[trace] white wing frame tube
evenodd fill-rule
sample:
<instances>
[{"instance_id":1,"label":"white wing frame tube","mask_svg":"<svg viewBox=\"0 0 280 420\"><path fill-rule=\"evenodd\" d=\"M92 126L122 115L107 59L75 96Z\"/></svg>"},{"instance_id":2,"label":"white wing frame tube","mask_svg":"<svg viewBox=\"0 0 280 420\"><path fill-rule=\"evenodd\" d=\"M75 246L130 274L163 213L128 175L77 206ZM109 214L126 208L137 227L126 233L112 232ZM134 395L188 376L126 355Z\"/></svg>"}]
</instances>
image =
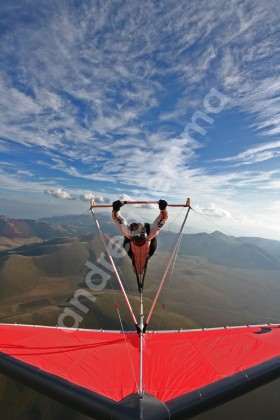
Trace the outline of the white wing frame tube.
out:
<instances>
[{"instance_id":1,"label":"white wing frame tube","mask_svg":"<svg viewBox=\"0 0 280 420\"><path fill-rule=\"evenodd\" d=\"M113 268L115 275L120 287L127 305L132 318L137 331L139 330L138 324L135 316L126 293L121 280L114 262L112 256L111 256L109 251L107 245L100 227L98 221L92 208L91 209L91 210L94 220L96 226L101 238L108 257Z\"/></svg>"},{"instance_id":2,"label":"white wing frame tube","mask_svg":"<svg viewBox=\"0 0 280 420\"><path fill-rule=\"evenodd\" d=\"M164 273L161 281L156 295L149 313L146 322L145 321L144 332L145 332L150 321L152 315L159 296L168 273L170 267L175 255L180 242L184 227L191 207L189 207L187 212L186 214L177 238L176 242L173 247L170 258L165 271Z\"/></svg>"},{"instance_id":3,"label":"white wing frame tube","mask_svg":"<svg viewBox=\"0 0 280 420\"><path fill-rule=\"evenodd\" d=\"M130 205L158 205L158 201L126 201L125 204ZM91 199L90 202L90 209L95 208L112 208L112 204L95 204L94 199ZM190 199L188 198L185 204L168 204L168 207L190 207ZM124 203L124 201L121 202Z\"/></svg>"}]
</instances>

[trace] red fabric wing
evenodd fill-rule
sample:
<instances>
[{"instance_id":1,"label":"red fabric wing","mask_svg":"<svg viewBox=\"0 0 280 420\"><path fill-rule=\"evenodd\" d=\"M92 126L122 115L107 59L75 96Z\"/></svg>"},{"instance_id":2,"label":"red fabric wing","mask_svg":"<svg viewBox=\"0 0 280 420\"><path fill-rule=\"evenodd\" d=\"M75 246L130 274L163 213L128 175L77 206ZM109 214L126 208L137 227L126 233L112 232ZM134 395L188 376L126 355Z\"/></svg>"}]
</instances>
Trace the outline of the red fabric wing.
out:
<instances>
[{"instance_id":1,"label":"red fabric wing","mask_svg":"<svg viewBox=\"0 0 280 420\"><path fill-rule=\"evenodd\" d=\"M145 335L145 363L144 380L145 390L162 401L166 402L181 395L185 394L246 369L254 366L280 355L280 328L271 326L271 331L263 334L254 334L260 331L260 327L246 327L172 333L151 333Z\"/></svg>"},{"instance_id":2,"label":"red fabric wing","mask_svg":"<svg viewBox=\"0 0 280 420\"><path fill-rule=\"evenodd\" d=\"M260 326L180 332L147 332L144 339L144 349L143 360L144 368L143 377L144 391L165 402L271 359L280 355L280 327L271 325L267 331L262 331ZM84 330L66 330L55 328L1 324L0 329L0 351L17 359L65 379L77 385L117 401L121 400L130 394L136 392L139 376L139 336L135 333L109 332L100 332Z\"/></svg>"},{"instance_id":3,"label":"red fabric wing","mask_svg":"<svg viewBox=\"0 0 280 420\"><path fill-rule=\"evenodd\" d=\"M19 360L58 376L80 386L117 401L122 399L129 394L137 391L136 383L139 373L138 367L139 353L138 337L136 333L102 332L83 330L67 330L52 328L28 326L0 325L0 351L14 357Z\"/></svg>"}]
</instances>

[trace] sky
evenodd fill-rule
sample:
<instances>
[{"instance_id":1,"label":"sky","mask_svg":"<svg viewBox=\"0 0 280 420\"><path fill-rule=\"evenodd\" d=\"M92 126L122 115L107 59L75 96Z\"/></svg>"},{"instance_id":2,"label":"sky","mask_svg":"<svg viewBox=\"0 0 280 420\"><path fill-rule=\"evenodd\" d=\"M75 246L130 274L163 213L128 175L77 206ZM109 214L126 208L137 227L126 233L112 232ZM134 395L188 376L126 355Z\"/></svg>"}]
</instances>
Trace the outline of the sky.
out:
<instances>
[{"instance_id":1,"label":"sky","mask_svg":"<svg viewBox=\"0 0 280 420\"><path fill-rule=\"evenodd\" d=\"M188 0L139 1L45 0L0 0L0 214L18 218L37 218L66 214L80 214L88 209L90 198L94 196L97 202L111 202L124 195L134 200L152 200L165 199L170 203L184 203L189 196L194 210L193 229L224 230L236 236L258 236L280 240L280 97L280 3L276 0Z\"/></svg>"}]
</instances>

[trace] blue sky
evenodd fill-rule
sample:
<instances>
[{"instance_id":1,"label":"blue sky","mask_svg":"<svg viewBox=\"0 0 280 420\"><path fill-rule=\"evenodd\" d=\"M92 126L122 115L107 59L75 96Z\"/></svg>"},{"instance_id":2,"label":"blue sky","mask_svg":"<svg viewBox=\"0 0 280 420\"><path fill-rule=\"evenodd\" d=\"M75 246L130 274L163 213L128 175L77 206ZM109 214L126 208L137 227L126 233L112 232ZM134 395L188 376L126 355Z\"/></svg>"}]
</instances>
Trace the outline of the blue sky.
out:
<instances>
[{"instance_id":1,"label":"blue sky","mask_svg":"<svg viewBox=\"0 0 280 420\"><path fill-rule=\"evenodd\" d=\"M88 209L87 200L94 194L97 201L113 201L123 194L138 200L156 200L162 197L174 203L190 197L195 210L235 235L258 236L279 239L280 235L280 120L279 81L280 59L280 5L277 0L187 1L89 1L15 0L11 2L1 2L0 17L0 106L1 200L0 213L10 216L36 218L61 214L80 213ZM197 224L204 230L204 223L197 218Z\"/></svg>"}]
</instances>

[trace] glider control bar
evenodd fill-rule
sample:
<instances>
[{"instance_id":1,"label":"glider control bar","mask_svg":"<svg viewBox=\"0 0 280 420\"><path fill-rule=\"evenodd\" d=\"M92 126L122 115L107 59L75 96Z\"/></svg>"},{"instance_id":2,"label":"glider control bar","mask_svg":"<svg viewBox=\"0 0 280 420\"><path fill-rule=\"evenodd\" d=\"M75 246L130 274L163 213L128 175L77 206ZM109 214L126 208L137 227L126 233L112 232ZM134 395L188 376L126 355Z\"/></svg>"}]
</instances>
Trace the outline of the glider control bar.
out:
<instances>
[{"instance_id":1,"label":"glider control bar","mask_svg":"<svg viewBox=\"0 0 280 420\"><path fill-rule=\"evenodd\" d=\"M132 205L158 205L158 201L125 201L125 204ZM94 199L93 198L90 203L91 207L89 208L112 208L112 204L95 204ZM182 204L168 204L168 207L190 207L190 201L191 200L187 199L186 203Z\"/></svg>"},{"instance_id":2,"label":"glider control bar","mask_svg":"<svg viewBox=\"0 0 280 420\"><path fill-rule=\"evenodd\" d=\"M165 271L164 273L161 281L156 295L151 308L149 314L145 323L143 332L145 333L146 330L151 318L160 293L168 273L170 267L178 248L179 247L184 228L189 212L191 208L192 207L188 206L188 210L186 214L177 238L176 242L173 247L170 258Z\"/></svg>"},{"instance_id":3,"label":"glider control bar","mask_svg":"<svg viewBox=\"0 0 280 420\"><path fill-rule=\"evenodd\" d=\"M138 332L139 331L139 327L131 306L119 275L117 269L108 249L107 245L100 227L92 207L91 208L91 212L93 216L95 224L102 240L105 249L110 262L113 268L116 277L122 292L132 318L137 331Z\"/></svg>"}]
</instances>

